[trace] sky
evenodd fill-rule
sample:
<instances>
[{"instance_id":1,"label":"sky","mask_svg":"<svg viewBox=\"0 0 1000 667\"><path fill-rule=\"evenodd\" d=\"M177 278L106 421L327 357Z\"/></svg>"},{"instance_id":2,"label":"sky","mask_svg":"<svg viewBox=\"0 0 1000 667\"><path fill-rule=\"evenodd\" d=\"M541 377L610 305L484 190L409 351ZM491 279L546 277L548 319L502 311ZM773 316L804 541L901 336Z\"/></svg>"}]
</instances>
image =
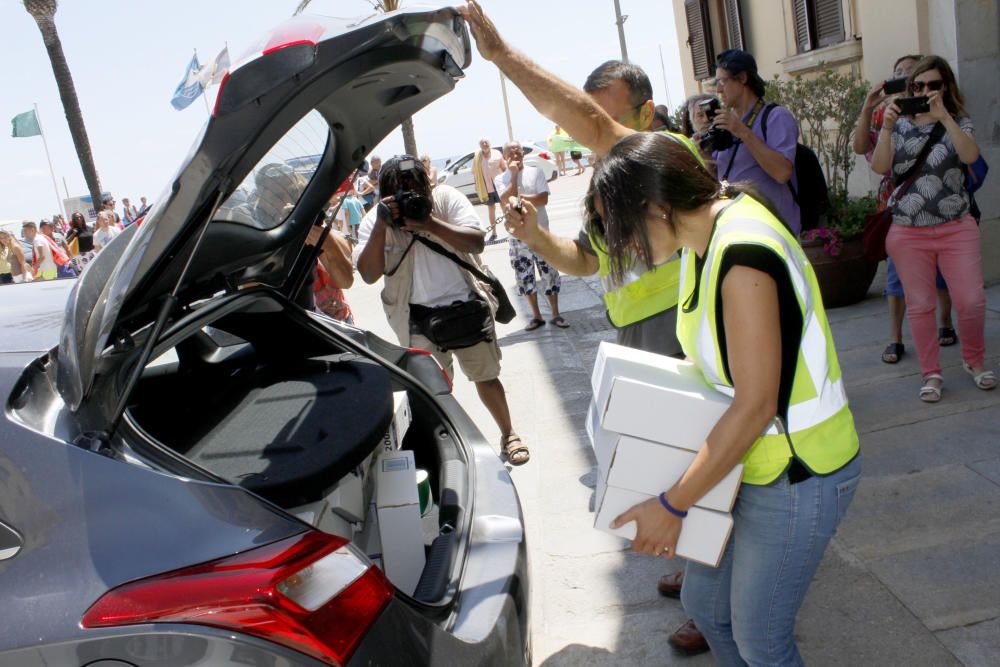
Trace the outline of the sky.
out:
<instances>
[{"instance_id":1,"label":"sky","mask_svg":"<svg viewBox=\"0 0 1000 667\"><path fill-rule=\"evenodd\" d=\"M174 0L168 3L130 0L61 0L55 20L76 88L102 186L120 199L156 198L174 174L209 115L201 98L182 111L175 111L169 101L195 49L203 65L227 44L233 60L269 28L291 15L299 0ZM9 59L0 70L0 116L6 128L0 137L0 221L49 218L64 197L86 195L86 187L64 115L49 60L36 25L19 0L0 0L0 35ZM613 0L483 0L483 6L505 38L545 68L579 87L593 68L605 60L621 57ZM481 135L501 144L508 136L497 68L474 52L472 63L453 91L413 117L419 151L438 159L473 151ZM643 67L652 81L655 101L675 108L684 98L672 4L669 0L620 0L630 61ZM509 81L507 86L514 137L526 141L545 139L553 124L538 114ZM10 119L37 103L58 186L57 201L41 137L11 138ZM366 0L314 0L306 12L341 17L363 17L372 13ZM397 129L373 152L385 157L402 151L402 137ZM208 90L211 103L217 89Z\"/></svg>"}]
</instances>

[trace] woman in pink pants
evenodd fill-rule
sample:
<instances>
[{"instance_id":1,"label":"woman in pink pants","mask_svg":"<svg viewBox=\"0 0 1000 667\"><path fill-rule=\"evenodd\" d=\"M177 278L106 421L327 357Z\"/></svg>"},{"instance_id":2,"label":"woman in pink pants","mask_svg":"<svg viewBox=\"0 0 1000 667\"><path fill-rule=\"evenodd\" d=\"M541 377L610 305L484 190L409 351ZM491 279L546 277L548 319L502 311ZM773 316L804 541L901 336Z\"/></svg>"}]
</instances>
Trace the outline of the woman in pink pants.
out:
<instances>
[{"instance_id":1,"label":"woman in pink pants","mask_svg":"<svg viewBox=\"0 0 1000 667\"><path fill-rule=\"evenodd\" d=\"M919 61L908 78L909 95L928 97L929 111L904 117L895 103L887 107L872 162L872 170L899 179L916 163L937 124L943 125L943 134L932 147L903 194L898 187L890 199L894 218L885 244L903 283L908 317L921 366L924 383L918 396L925 402L939 402L943 386L935 319L936 295L935 274L938 267L947 282L957 316L964 367L980 390L991 390L997 386L996 373L985 368L985 322L986 302L981 264L979 228L970 213L970 198L965 186L967 166L979 158L979 148L974 137L974 127L965 110L964 101L948 62L937 56L928 56Z\"/></svg>"}]
</instances>

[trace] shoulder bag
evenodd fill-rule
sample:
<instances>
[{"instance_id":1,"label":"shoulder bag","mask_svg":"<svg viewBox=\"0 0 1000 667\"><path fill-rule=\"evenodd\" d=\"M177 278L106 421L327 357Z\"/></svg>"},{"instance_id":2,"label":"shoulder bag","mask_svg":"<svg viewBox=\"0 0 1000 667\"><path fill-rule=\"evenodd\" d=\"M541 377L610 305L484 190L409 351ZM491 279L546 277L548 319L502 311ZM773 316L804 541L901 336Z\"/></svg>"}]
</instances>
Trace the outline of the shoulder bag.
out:
<instances>
[{"instance_id":1,"label":"shoulder bag","mask_svg":"<svg viewBox=\"0 0 1000 667\"><path fill-rule=\"evenodd\" d=\"M498 303L497 311L493 319L499 322L505 324L510 322L514 317L516 312L504 288L498 279L486 268L482 270L462 260L458 256L436 243L420 236L415 236L416 239L431 250L448 258L473 275L488 286Z\"/></svg>"},{"instance_id":2,"label":"shoulder bag","mask_svg":"<svg viewBox=\"0 0 1000 667\"><path fill-rule=\"evenodd\" d=\"M939 121L932 130L918 157L911 168L896 181L897 187L890 196L889 203L883 210L870 214L866 217L863 230L863 250L866 257L873 262L877 262L887 259L886 244L886 239L893 221L893 204L906 193L912 184L934 145L944 136L945 128Z\"/></svg>"}]
</instances>

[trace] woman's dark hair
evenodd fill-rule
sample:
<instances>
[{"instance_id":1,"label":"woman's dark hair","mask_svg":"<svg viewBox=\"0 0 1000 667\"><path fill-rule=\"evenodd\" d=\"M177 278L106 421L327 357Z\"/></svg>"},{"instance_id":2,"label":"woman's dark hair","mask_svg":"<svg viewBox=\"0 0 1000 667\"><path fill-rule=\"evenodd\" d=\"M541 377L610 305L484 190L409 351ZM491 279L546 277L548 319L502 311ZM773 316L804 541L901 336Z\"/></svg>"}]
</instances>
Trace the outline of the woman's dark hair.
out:
<instances>
[{"instance_id":1,"label":"woman's dark hair","mask_svg":"<svg viewBox=\"0 0 1000 667\"><path fill-rule=\"evenodd\" d=\"M907 80L907 89L911 87L916 77L928 71L935 70L941 75L944 85L942 96L944 104L949 113L955 116L968 116L964 104L964 100L951 67L944 58L934 55L929 55L919 60Z\"/></svg>"},{"instance_id":2,"label":"woman's dark hair","mask_svg":"<svg viewBox=\"0 0 1000 667\"><path fill-rule=\"evenodd\" d=\"M692 107L702 102L717 98L715 95L708 93L702 93L689 96L684 103L681 133L690 138L695 132L693 121L691 117L691 111Z\"/></svg>"},{"instance_id":3,"label":"woman's dark hair","mask_svg":"<svg viewBox=\"0 0 1000 667\"><path fill-rule=\"evenodd\" d=\"M610 257L610 274L619 283L634 259L652 269L652 251L647 229L648 209L650 205L666 206L670 213L664 221L676 234L676 222L672 213L691 211L712 203L724 195L719 182L702 164L701 160L680 140L663 133L644 132L631 134L619 141L597 165L584 201L590 233ZM725 197L745 192L766 206L779 219L774 207L747 183L729 184Z\"/></svg>"},{"instance_id":4,"label":"woman's dark hair","mask_svg":"<svg viewBox=\"0 0 1000 667\"><path fill-rule=\"evenodd\" d=\"M82 213L76 211L71 215L70 224L71 227L81 229L81 230L86 229L86 221Z\"/></svg>"}]
</instances>

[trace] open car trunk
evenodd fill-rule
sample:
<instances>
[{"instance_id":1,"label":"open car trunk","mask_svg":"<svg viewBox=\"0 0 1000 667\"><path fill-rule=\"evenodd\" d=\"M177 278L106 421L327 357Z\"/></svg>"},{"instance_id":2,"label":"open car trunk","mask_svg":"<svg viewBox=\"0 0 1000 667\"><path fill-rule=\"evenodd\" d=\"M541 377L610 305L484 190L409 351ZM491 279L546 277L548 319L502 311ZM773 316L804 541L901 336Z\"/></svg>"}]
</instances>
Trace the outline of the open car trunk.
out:
<instances>
[{"instance_id":1,"label":"open car trunk","mask_svg":"<svg viewBox=\"0 0 1000 667\"><path fill-rule=\"evenodd\" d=\"M164 464L194 465L260 496L319 529L348 538L380 566L399 589L425 603L442 603L457 565L465 528L469 470L465 451L435 400L410 376L351 341L267 290L243 293L191 315L167 333L129 400L122 435L135 452ZM414 468L426 475L431 495L422 512L399 501L384 501L387 491L375 485L398 485L399 479L385 476L381 468L402 465L411 455ZM397 489L404 498L419 498L417 487ZM385 524L391 510L400 530Z\"/></svg>"}]
</instances>

